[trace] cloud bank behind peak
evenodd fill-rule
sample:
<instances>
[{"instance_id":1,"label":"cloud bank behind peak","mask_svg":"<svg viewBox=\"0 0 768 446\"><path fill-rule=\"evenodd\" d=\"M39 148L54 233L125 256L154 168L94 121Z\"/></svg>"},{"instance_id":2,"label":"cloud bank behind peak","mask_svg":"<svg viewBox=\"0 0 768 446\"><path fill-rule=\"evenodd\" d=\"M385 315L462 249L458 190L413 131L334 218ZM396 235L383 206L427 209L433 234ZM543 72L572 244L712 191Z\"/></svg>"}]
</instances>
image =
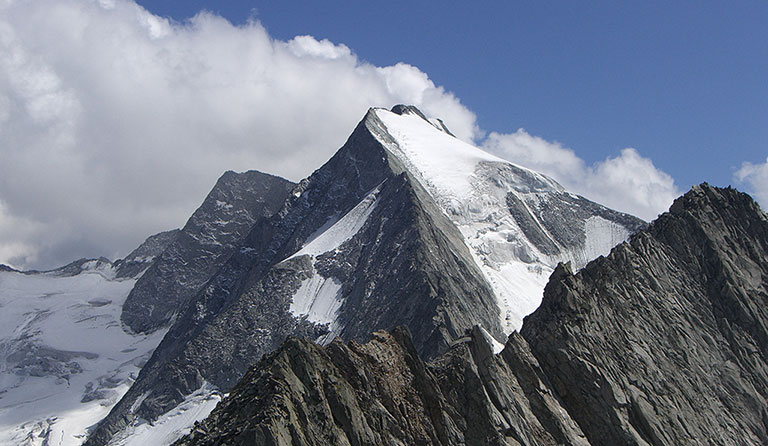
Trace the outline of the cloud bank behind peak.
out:
<instances>
[{"instance_id":1,"label":"cloud bank behind peak","mask_svg":"<svg viewBox=\"0 0 768 446\"><path fill-rule=\"evenodd\" d=\"M298 180L328 159L371 105L390 106L399 102L412 103L453 123L453 131L467 141L479 135L474 116L454 95L437 86L418 68L402 63L381 68L362 61L348 47L302 35L287 41L274 40L258 21L237 27L220 17L202 12L186 23L174 23L151 14L131 1L40 0L33 2L7 0L0 3L0 239L0 261L23 267L50 268L80 256L123 255L149 234L182 224L224 170L260 170Z\"/></svg>"},{"instance_id":2,"label":"cloud bank behind peak","mask_svg":"<svg viewBox=\"0 0 768 446\"><path fill-rule=\"evenodd\" d=\"M486 137L478 126L474 113L417 67L404 63L381 67L362 60L348 46L304 35L285 41L274 39L257 20L237 27L221 17L204 12L181 24L154 15L130 0L0 0L0 262L23 268L51 268L79 257L121 257L152 233L182 225L223 171L257 169L298 181L331 157L369 106L390 106L397 103L414 104L428 115L442 118L454 134L521 165L549 174L570 189L609 206L649 219L665 209L678 192L672 179L633 149L589 167L571 150L520 130L511 134L492 133Z\"/></svg>"}]
</instances>

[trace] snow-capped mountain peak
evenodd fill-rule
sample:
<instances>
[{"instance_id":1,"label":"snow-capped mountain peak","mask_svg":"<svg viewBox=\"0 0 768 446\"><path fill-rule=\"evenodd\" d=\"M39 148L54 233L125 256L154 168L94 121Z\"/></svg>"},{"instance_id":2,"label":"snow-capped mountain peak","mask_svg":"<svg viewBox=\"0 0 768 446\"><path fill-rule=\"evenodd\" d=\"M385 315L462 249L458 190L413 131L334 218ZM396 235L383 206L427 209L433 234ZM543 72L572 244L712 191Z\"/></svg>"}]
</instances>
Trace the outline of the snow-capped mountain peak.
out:
<instances>
[{"instance_id":1,"label":"snow-capped mountain peak","mask_svg":"<svg viewBox=\"0 0 768 446\"><path fill-rule=\"evenodd\" d=\"M568 192L554 180L544 175L502 159L451 135L440 121L428 118L413 106L396 106L392 110L372 109L373 114L383 127L376 135L387 150L429 193L442 210L459 228L475 260L496 294L503 329L507 334L520 327L524 317L538 307L546 281L559 261L573 261L579 268L597 256L607 254L613 246L627 239L630 233L642 226L640 221L624 214L612 211ZM379 123L372 123L370 127L377 128Z\"/></svg>"},{"instance_id":2,"label":"snow-capped mountain peak","mask_svg":"<svg viewBox=\"0 0 768 446\"><path fill-rule=\"evenodd\" d=\"M172 321L171 328L129 391L90 435L87 445L101 445L144 424L171 415L189 403L185 398L206 386L227 393L254 361L273 351L291 334L325 343L335 337L365 341L376 330L405 325L412 331L415 351L427 358L443 353L472 326L481 324L491 337L501 341L538 305L547 278L559 259L581 264L606 251L644 223L632 217L612 211L570 193L549 178L496 157L452 136L446 125L411 106L397 106L391 111L372 108L343 145L325 164L286 193L271 215L242 226L242 234L206 269L194 269L184 277L200 277L201 271L209 271L202 281L186 288L183 299L174 300L168 311L151 311L171 293L158 293L160 283L175 291L181 264L200 259L198 243L163 262L164 253L142 277L131 295L144 283L138 316L126 319L143 324L143 313L164 316L158 321ZM207 229L205 222L222 220L232 200L211 196L211 212L204 212L201 227Z\"/></svg>"}]
</instances>

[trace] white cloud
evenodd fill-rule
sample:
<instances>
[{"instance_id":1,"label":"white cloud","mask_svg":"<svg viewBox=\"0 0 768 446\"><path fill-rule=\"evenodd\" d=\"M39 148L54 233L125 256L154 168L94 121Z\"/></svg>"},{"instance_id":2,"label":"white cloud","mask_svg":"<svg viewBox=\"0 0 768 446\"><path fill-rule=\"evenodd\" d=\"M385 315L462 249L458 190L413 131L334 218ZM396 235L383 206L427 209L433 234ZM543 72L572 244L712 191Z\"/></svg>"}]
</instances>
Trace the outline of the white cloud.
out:
<instances>
[{"instance_id":1,"label":"white cloud","mask_svg":"<svg viewBox=\"0 0 768 446\"><path fill-rule=\"evenodd\" d=\"M257 21L238 27L219 17L203 12L182 25L153 15L129 0L0 0L0 262L27 268L54 267L81 256L122 256L153 232L181 226L223 171L256 169L299 180L330 158L371 105L388 107L398 103L415 104L428 115L442 117L455 135L467 141L482 138L473 113L416 67L403 63L380 67L361 61L347 46L302 35L287 41L274 40ZM549 174L568 188L604 204L649 219L665 209L678 192L672 179L632 149L589 167L572 150L521 131L511 134L490 134L484 148L518 163Z\"/></svg>"},{"instance_id":2,"label":"white cloud","mask_svg":"<svg viewBox=\"0 0 768 446\"><path fill-rule=\"evenodd\" d=\"M655 167L651 160L643 157L633 148L623 149L620 154L589 166L571 150L556 142L550 142L519 129L516 133L508 134L490 133L483 147L487 150L513 162L549 175L568 189L614 209L630 213L647 220L653 219L660 213L666 211L674 199L681 194L671 176Z\"/></svg>"},{"instance_id":3,"label":"white cloud","mask_svg":"<svg viewBox=\"0 0 768 446\"><path fill-rule=\"evenodd\" d=\"M766 158L766 162L761 164L755 164L748 162L744 162L739 170L735 172L734 177L738 183L744 185L749 193L760 203L763 209L768 209L768 158Z\"/></svg>"},{"instance_id":4,"label":"white cloud","mask_svg":"<svg viewBox=\"0 0 768 446\"><path fill-rule=\"evenodd\" d=\"M181 225L224 170L258 169L298 180L323 163L343 142L370 105L389 106L400 102L417 105L428 114L443 117L457 136L469 140L479 135L474 114L417 68L404 63L381 68L361 61L348 47L302 35L286 42L272 39L258 22L236 27L220 17L204 13L183 24L168 22L128 0L26 0L0 1L0 201L0 262L11 262L22 267L53 267L79 256L124 255L148 234Z\"/></svg>"},{"instance_id":5,"label":"white cloud","mask_svg":"<svg viewBox=\"0 0 768 446\"><path fill-rule=\"evenodd\" d=\"M307 56L311 56L328 59L335 59L352 56L351 50L346 46L342 44L336 45L326 39L319 41L311 36L304 35L295 37L288 42L288 47L297 57Z\"/></svg>"}]
</instances>

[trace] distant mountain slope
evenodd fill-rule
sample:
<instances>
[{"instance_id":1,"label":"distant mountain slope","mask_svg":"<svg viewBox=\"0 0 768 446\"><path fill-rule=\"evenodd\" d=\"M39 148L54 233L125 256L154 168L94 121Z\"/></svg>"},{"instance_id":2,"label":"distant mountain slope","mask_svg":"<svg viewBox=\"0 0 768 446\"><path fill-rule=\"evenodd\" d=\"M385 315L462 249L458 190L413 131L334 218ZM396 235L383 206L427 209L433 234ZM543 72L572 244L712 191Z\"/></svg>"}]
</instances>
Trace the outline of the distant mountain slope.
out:
<instances>
[{"instance_id":1,"label":"distant mountain slope","mask_svg":"<svg viewBox=\"0 0 768 446\"><path fill-rule=\"evenodd\" d=\"M187 302L208 280L225 261L257 220L270 216L279 209L294 184L285 179L256 171L240 173L229 171L222 175L201 205L193 214L182 229L173 236L173 241L157 257L132 290L125 303L121 317L121 321L137 333L147 333L168 325L179 310L184 308Z\"/></svg>"},{"instance_id":2,"label":"distant mountain slope","mask_svg":"<svg viewBox=\"0 0 768 446\"><path fill-rule=\"evenodd\" d=\"M494 157L451 136L441 122L428 120L413 107L399 106L391 111L371 109L343 146L325 165L298 184L274 216L257 222L232 255L179 313L175 323L129 392L91 436L88 444L103 444L117 432L167 413L198 389L212 385L223 391L230 389L256 360L277 348L288 335L295 334L326 343L336 336L364 341L377 329L408 325L417 352L428 359L443 352L468 329L479 323L496 339L503 340L518 320L536 307L548 273L560 258L582 262L607 250L645 223L568 193L550 179ZM462 189L445 191L438 183L443 175ZM441 166L429 168L441 158L454 159L459 167Z\"/></svg>"},{"instance_id":3,"label":"distant mountain slope","mask_svg":"<svg viewBox=\"0 0 768 446\"><path fill-rule=\"evenodd\" d=\"M123 303L136 280L132 278L115 279L116 269L105 259L78 261L48 273L27 273L0 270L0 444L17 445L79 445L84 441L88 427L99 421L128 389L153 350L165 334L164 330L148 335L136 335L123 331L119 319Z\"/></svg>"},{"instance_id":4,"label":"distant mountain slope","mask_svg":"<svg viewBox=\"0 0 768 446\"><path fill-rule=\"evenodd\" d=\"M768 218L746 194L702 184L676 201L669 212L606 256L591 263L575 275L565 266L558 267L547 286L542 306L526 319L521 333L512 334L503 349L481 328L475 327L445 354L426 364L418 356L406 329L376 334L368 344L334 342L324 348L298 338L290 338L280 349L256 364L205 421L197 426L178 445L396 445L409 444L452 445L677 445L698 444L737 445L768 444Z\"/></svg>"},{"instance_id":5,"label":"distant mountain slope","mask_svg":"<svg viewBox=\"0 0 768 446\"><path fill-rule=\"evenodd\" d=\"M125 258L112 262L105 258L81 259L51 271L17 271L8 267L0 267L0 309L4 330L0 330L0 444L82 444L89 427L102 419L130 387L152 352L166 333L169 320L184 304L185 293L194 293L224 261L235 245L258 219L271 214L287 195L294 184L280 178L254 171L240 173L226 172L182 230L173 230L151 236ZM125 331L120 320L134 330Z\"/></svg>"},{"instance_id":6,"label":"distant mountain slope","mask_svg":"<svg viewBox=\"0 0 768 446\"><path fill-rule=\"evenodd\" d=\"M130 277L137 278L142 274L154 263L155 259L159 256L174 242L175 242L181 233L180 228L168 231L162 232L149 237L138 247L123 259L118 260L114 262L117 278L125 278Z\"/></svg>"}]
</instances>

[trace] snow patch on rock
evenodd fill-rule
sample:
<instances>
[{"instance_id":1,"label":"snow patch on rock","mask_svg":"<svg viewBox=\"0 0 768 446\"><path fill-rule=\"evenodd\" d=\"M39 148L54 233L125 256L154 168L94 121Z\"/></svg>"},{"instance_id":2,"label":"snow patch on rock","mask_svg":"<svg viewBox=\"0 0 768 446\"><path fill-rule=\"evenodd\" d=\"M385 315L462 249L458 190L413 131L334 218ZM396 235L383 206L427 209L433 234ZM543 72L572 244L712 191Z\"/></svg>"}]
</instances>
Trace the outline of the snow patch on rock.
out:
<instances>
[{"instance_id":1,"label":"snow patch on rock","mask_svg":"<svg viewBox=\"0 0 768 446\"><path fill-rule=\"evenodd\" d=\"M289 257L289 259L305 255L316 256L336 249L359 232L375 208L377 201L376 199L381 188L381 184L370 192L352 209L339 219L331 218L313 234L308 237L301 250Z\"/></svg>"},{"instance_id":2,"label":"snow patch on rock","mask_svg":"<svg viewBox=\"0 0 768 446\"><path fill-rule=\"evenodd\" d=\"M326 278L315 272L312 277L304 280L292 300L290 311L297 317L306 317L309 321L319 324L328 324L329 333L323 336L319 343L329 343L340 331L341 327L338 321L338 312L343 302L341 294L341 283L333 278Z\"/></svg>"}]
</instances>

